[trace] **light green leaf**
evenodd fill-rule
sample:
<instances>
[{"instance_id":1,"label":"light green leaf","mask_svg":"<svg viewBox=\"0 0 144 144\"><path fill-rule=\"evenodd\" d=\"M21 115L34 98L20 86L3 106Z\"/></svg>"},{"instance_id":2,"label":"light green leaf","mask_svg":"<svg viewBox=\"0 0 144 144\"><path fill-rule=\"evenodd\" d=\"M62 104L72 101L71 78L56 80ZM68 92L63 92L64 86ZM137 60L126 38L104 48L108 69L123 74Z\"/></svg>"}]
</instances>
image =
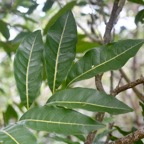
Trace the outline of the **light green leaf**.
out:
<instances>
[{"instance_id":1,"label":"light green leaf","mask_svg":"<svg viewBox=\"0 0 144 144\"><path fill-rule=\"evenodd\" d=\"M76 49L77 35L77 31L75 21L73 16L71 12L69 11L63 15L55 22L53 26L50 27L48 32L45 49L45 57L46 61L47 77L49 86L53 93L55 92L55 91L62 83L67 75L68 72L75 57Z\"/></svg>"},{"instance_id":2,"label":"light green leaf","mask_svg":"<svg viewBox=\"0 0 144 144\"><path fill-rule=\"evenodd\" d=\"M0 142L3 142L3 144L29 144L27 143L32 144L36 144L37 142L36 143L36 139L33 135L27 128L22 125L18 124L11 126L9 126L1 130L0 131Z\"/></svg>"},{"instance_id":3,"label":"light green leaf","mask_svg":"<svg viewBox=\"0 0 144 144\"><path fill-rule=\"evenodd\" d=\"M28 109L31 104L32 104L35 99L39 94L39 91L42 79L42 64L43 48L43 44L42 40L41 33L40 31L35 31L28 36L24 38L17 51L14 62L14 71L17 87L20 94L21 100L27 107Z\"/></svg>"},{"instance_id":4,"label":"light green leaf","mask_svg":"<svg viewBox=\"0 0 144 144\"><path fill-rule=\"evenodd\" d=\"M3 22L5 21L0 20L0 34L1 32L3 36L7 39L9 39L10 35L7 23Z\"/></svg>"},{"instance_id":5,"label":"light green leaf","mask_svg":"<svg viewBox=\"0 0 144 144\"><path fill-rule=\"evenodd\" d=\"M73 1L68 3L55 14L49 21L44 30L44 34L47 34L48 31L51 26L56 22L58 18L65 14L65 13L73 8L76 3L76 1L74 0Z\"/></svg>"},{"instance_id":6,"label":"light green leaf","mask_svg":"<svg viewBox=\"0 0 144 144\"><path fill-rule=\"evenodd\" d=\"M91 131L105 127L104 126L104 125L100 123L95 121L87 116L73 110L58 107L48 106L45 106L41 107L36 107L32 109L31 109L22 116L21 120L23 120L27 126L35 130L38 130L51 132L63 134L67 135L74 134L86 134L90 132Z\"/></svg>"},{"instance_id":7,"label":"light green leaf","mask_svg":"<svg viewBox=\"0 0 144 144\"><path fill-rule=\"evenodd\" d=\"M102 92L97 91L93 89L85 88L74 88L72 89L68 89L60 91L54 94L48 101L47 105L53 105L65 107L73 109L77 108L95 112L107 112L111 114L120 114L130 112L133 110L126 105L112 96L106 94Z\"/></svg>"},{"instance_id":8,"label":"light green leaf","mask_svg":"<svg viewBox=\"0 0 144 144\"><path fill-rule=\"evenodd\" d=\"M130 58L135 56L135 55L140 48L144 42L144 40L123 40L121 41L120 41L103 46L102 47L90 50L78 61L73 65L68 75L66 83L69 85L73 83L74 82L90 78L96 75L107 71L114 70L121 68Z\"/></svg>"}]
</instances>

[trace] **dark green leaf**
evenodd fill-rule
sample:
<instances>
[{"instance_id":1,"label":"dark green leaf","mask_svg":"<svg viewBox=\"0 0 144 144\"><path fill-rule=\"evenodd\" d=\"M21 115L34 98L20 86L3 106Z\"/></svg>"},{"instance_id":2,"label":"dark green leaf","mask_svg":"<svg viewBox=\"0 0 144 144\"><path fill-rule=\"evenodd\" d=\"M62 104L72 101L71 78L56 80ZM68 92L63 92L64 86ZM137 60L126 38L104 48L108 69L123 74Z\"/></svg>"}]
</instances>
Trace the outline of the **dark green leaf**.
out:
<instances>
[{"instance_id":1,"label":"dark green leaf","mask_svg":"<svg viewBox=\"0 0 144 144\"><path fill-rule=\"evenodd\" d=\"M134 3L135 3L144 5L144 0L127 0Z\"/></svg>"},{"instance_id":2,"label":"dark green leaf","mask_svg":"<svg viewBox=\"0 0 144 144\"><path fill-rule=\"evenodd\" d=\"M95 121L87 116L84 115L78 112L68 109L56 107L48 106L45 106L41 107L36 107L31 109L22 116L21 120L24 120L21 122L25 122L26 125L31 128L36 130L52 132L68 135L73 134L86 134L90 132L91 131L105 127L104 126L104 125L100 123Z\"/></svg>"},{"instance_id":3,"label":"dark green leaf","mask_svg":"<svg viewBox=\"0 0 144 144\"><path fill-rule=\"evenodd\" d=\"M143 25L144 21L144 9L140 11L139 11L136 16L135 18L135 22L137 25L140 21Z\"/></svg>"},{"instance_id":4,"label":"dark green leaf","mask_svg":"<svg viewBox=\"0 0 144 144\"><path fill-rule=\"evenodd\" d=\"M22 32L18 34L12 41L12 43L18 43L22 42L23 39L31 33L29 32Z\"/></svg>"},{"instance_id":5,"label":"dark green leaf","mask_svg":"<svg viewBox=\"0 0 144 144\"><path fill-rule=\"evenodd\" d=\"M76 3L76 1L75 0L67 4L56 13L49 21L44 30L44 34L47 34L48 31L51 26L56 22L59 17L60 17L68 11L72 9Z\"/></svg>"},{"instance_id":6,"label":"dark green leaf","mask_svg":"<svg viewBox=\"0 0 144 144\"><path fill-rule=\"evenodd\" d=\"M77 35L77 31L75 21L73 16L71 12L69 11L57 19L57 20L49 29L46 42L45 53L46 64L47 70L47 74L48 82L49 86L53 93L58 88L63 81L67 75L68 72L75 57L76 49Z\"/></svg>"},{"instance_id":7,"label":"dark green leaf","mask_svg":"<svg viewBox=\"0 0 144 144\"><path fill-rule=\"evenodd\" d=\"M102 47L90 50L78 61L73 65L68 75L66 84L67 83L69 85L73 83L74 82L90 78L96 75L107 71L114 70L121 68L131 57L135 56L135 55L140 48L144 42L144 40L123 40L121 41L120 41L103 46Z\"/></svg>"},{"instance_id":8,"label":"dark green leaf","mask_svg":"<svg viewBox=\"0 0 144 144\"><path fill-rule=\"evenodd\" d=\"M10 35L7 23L3 22L5 21L0 20L0 31L5 38L8 39L9 39Z\"/></svg>"},{"instance_id":9,"label":"dark green leaf","mask_svg":"<svg viewBox=\"0 0 144 144\"><path fill-rule=\"evenodd\" d=\"M4 120L7 125L11 119L15 119L15 122L18 118L18 115L14 108L10 105L8 105L6 112L3 113Z\"/></svg>"},{"instance_id":10,"label":"dark green leaf","mask_svg":"<svg viewBox=\"0 0 144 144\"><path fill-rule=\"evenodd\" d=\"M142 115L144 118L144 103L142 102L140 102L140 105L142 109Z\"/></svg>"},{"instance_id":11,"label":"dark green leaf","mask_svg":"<svg viewBox=\"0 0 144 144\"><path fill-rule=\"evenodd\" d=\"M36 144L37 142L36 143L36 139L33 135L27 128L22 125L16 124L17 125L9 126L1 130L0 131L0 141L4 142L2 143L5 144L29 144L27 143L32 144Z\"/></svg>"},{"instance_id":12,"label":"dark green leaf","mask_svg":"<svg viewBox=\"0 0 144 144\"><path fill-rule=\"evenodd\" d=\"M61 91L58 92L53 95L48 101L47 105L55 105L70 108L74 109L77 108L84 109L89 111L98 112L107 112L111 114L120 114L130 112L133 110L126 105L112 96L110 96L104 93L97 91L93 89L83 88L75 88L73 89L69 89Z\"/></svg>"},{"instance_id":13,"label":"dark green leaf","mask_svg":"<svg viewBox=\"0 0 144 144\"><path fill-rule=\"evenodd\" d=\"M55 1L56 0L47 0L44 5L43 9L41 9L45 12L49 10L53 5Z\"/></svg>"},{"instance_id":14,"label":"dark green leaf","mask_svg":"<svg viewBox=\"0 0 144 144\"><path fill-rule=\"evenodd\" d=\"M36 3L30 7L27 13L28 14L30 14L37 8L38 4Z\"/></svg>"},{"instance_id":15,"label":"dark green leaf","mask_svg":"<svg viewBox=\"0 0 144 144\"><path fill-rule=\"evenodd\" d=\"M41 33L40 31L37 31L32 33L29 36L25 37L25 38L20 45L17 51L14 62L14 71L17 87L23 104L24 103L27 107L28 109L35 99L39 94L39 91L42 79L42 64L43 48L43 44L42 40Z\"/></svg>"}]
</instances>

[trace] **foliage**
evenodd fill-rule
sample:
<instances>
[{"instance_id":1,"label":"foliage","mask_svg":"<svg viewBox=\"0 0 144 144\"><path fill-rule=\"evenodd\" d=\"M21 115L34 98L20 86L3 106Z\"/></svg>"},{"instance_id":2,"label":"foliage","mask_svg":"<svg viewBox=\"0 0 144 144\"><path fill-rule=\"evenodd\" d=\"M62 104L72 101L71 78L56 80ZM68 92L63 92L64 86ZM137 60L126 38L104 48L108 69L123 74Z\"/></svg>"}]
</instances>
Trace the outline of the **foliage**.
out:
<instances>
[{"instance_id":1,"label":"foliage","mask_svg":"<svg viewBox=\"0 0 144 144\"><path fill-rule=\"evenodd\" d=\"M4 40L0 40L0 44L9 55L10 56L16 51L14 62L14 74L18 91L21 99L21 103L18 107L22 114L21 118L14 124L6 127L0 130L0 142L7 144L26 144L24 143L36 144L38 136L36 136L37 131L43 131L56 134L53 139L67 143L74 143L78 144L80 141L84 142L86 137L90 132L98 130L102 131L95 140L95 142L100 142L101 137L108 135L112 130L107 130L105 126L109 123L100 122L87 114L89 110L94 115L95 112L105 112L114 115L125 114L134 110L111 94L88 88L81 88L79 87L73 88L74 82L92 78L103 73L122 68L130 58L134 57L144 43L144 39L133 39L119 40L105 45L97 44L94 48L95 43L93 42L89 45L90 41L83 44L87 44L86 48L78 50L77 43L83 43L84 41L77 32L77 24L71 9L76 5L76 1L72 1L67 4L58 11L49 21L42 30L37 30L33 32L23 24L10 26L18 29L22 29L13 40L9 40L10 35L9 30L9 24L2 20L0 20L0 31ZM11 11L14 15L18 15L28 23L37 23L36 20L31 19L28 15L32 14L38 5L35 0L23 1L16 0L13 7L11 3L3 2L1 11L4 13ZM41 83L47 79L47 84L51 91L52 95L48 99L43 106L37 106L36 98L40 96ZM18 115L13 106L9 105L4 115L6 118L4 123L9 124L9 119L14 118L17 120ZM43 8L44 13L50 10L56 1L51 0L47 0ZM26 13L21 13L18 9L19 5L28 9ZM77 52L84 52L85 54L77 60ZM77 141L74 142L70 139L64 139L69 136L76 137ZM140 12L136 18L136 23L144 21L137 17L141 17ZM128 132L126 134L117 126L114 127L125 136ZM13 115L9 115L8 111L13 113ZM78 3L78 6L82 6L82 3ZM0 91L5 92L1 88ZM27 109L23 110L24 106ZM2 14L1 17L5 18Z\"/></svg>"}]
</instances>

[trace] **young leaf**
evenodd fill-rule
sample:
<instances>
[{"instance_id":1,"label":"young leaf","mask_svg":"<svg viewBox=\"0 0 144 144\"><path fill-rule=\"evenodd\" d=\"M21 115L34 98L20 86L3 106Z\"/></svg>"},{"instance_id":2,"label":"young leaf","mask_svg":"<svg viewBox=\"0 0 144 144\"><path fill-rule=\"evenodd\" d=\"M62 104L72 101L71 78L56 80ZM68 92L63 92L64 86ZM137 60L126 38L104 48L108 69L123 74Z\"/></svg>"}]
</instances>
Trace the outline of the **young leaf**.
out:
<instances>
[{"instance_id":1,"label":"young leaf","mask_svg":"<svg viewBox=\"0 0 144 144\"><path fill-rule=\"evenodd\" d=\"M38 95L42 79L42 62L43 48L43 44L42 40L41 33L40 31L35 31L37 32L34 32L28 36L24 38L17 51L14 62L14 71L17 87L20 94L21 100L27 107L28 109Z\"/></svg>"},{"instance_id":2,"label":"young leaf","mask_svg":"<svg viewBox=\"0 0 144 144\"><path fill-rule=\"evenodd\" d=\"M21 120L23 120L27 126L33 129L38 130L52 132L68 135L73 134L86 134L90 132L91 131L105 127L104 126L104 125L100 123L95 121L87 116L73 110L58 107L48 106L44 106L42 107L37 107L33 108L28 111L22 116Z\"/></svg>"},{"instance_id":3,"label":"young leaf","mask_svg":"<svg viewBox=\"0 0 144 144\"><path fill-rule=\"evenodd\" d=\"M36 139L33 135L27 128L22 125L18 124L11 126L9 126L1 130L0 131L0 143L2 140L3 144L28 144L26 143L32 144L36 144Z\"/></svg>"},{"instance_id":4,"label":"young leaf","mask_svg":"<svg viewBox=\"0 0 144 144\"><path fill-rule=\"evenodd\" d=\"M48 31L51 26L56 22L58 18L65 14L65 13L73 8L76 3L76 1L74 0L73 1L68 3L55 14L49 21L44 30L44 34L47 34Z\"/></svg>"},{"instance_id":5,"label":"young leaf","mask_svg":"<svg viewBox=\"0 0 144 144\"><path fill-rule=\"evenodd\" d=\"M69 89L61 91L58 92L53 95L48 101L47 105L53 105L65 107L75 109L75 108L84 109L89 111L98 112L107 112L111 114L120 114L130 112L133 110L126 105L112 96L110 96L104 93L97 91L93 89L83 88L75 88L73 89Z\"/></svg>"},{"instance_id":6,"label":"young leaf","mask_svg":"<svg viewBox=\"0 0 144 144\"><path fill-rule=\"evenodd\" d=\"M68 75L66 84L69 85L73 83L74 82L90 78L98 74L111 70L115 70L121 68L129 59L135 55L140 48L144 42L144 40L124 40L120 41L103 46L102 47L90 50L78 61L73 65Z\"/></svg>"},{"instance_id":7,"label":"young leaf","mask_svg":"<svg viewBox=\"0 0 144 144\"><path fill-rule=\"evenodd\" d=\"M66 13L59 18L51 28L50 26L48 33L46 42L45 53L46 64L47 74L48 83L53 93L54 93L57 88L58 88L65 78L68 72L75 57L76 49L75 50L77 39L77 31L75 21L73 16L71 12L70 11Z\"/></svg>"}]
</instances>

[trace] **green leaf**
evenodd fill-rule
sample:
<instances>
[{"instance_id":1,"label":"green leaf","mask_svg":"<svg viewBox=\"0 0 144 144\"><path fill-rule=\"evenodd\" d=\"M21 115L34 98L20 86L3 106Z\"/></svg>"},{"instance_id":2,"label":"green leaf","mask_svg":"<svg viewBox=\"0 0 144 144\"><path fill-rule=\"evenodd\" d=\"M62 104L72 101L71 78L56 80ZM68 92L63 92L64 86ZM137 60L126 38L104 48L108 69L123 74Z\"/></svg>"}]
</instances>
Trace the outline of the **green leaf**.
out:
<instances>
[{"instance_id":1,"label":"green leaf","mask_svg":"<svg viewBox=\"0 0 144 144\"><path fill-rule=\"evenodd\" d=\"M60 85L64 80L67 75L68 71L69 70L74 59L75 58L77 37L77 31L75 21L73 16L71 12L69 11L63 15L55 22L53 26L50 27L48 33L46 42L45 53L46 64L47 72L47 77L49 86L53 93L55 92L55 91Z\"/></svg>"},{"instance_id":2,"label":"green leaf","mask_svg":"<svg viewBox=\"0 0 144 144\"><path fill-rule=\"evenodd\" d=\"M18 124L11 126L9 126L1 130L0 131L0 141L4 142L2 143L5 144L29 144L27 143L32 144L36 144L36 139L33 135L27 128L22 125Z\"/></svg>"},{"instance_id":3,"label":"green leaf","mask_svg":"<svg viewBox=\"0 0 144 144\"><path fill-rule=\"evenodd\" d=\"M82 40L78 40L78 42L76 48L76 52L78 53L82 53L86 51L95 47L99 47L97 46L101 45L95 42L90 42Z\"/></svg>"},{"instance_id":4,"label":"green leaf","mask_svg":"<svg viewBox=\"0 0 144 144\"><path fill-rule=\"evenodd\" d=\"M8 105L7 109L3 114L4 120L7 125L11 119L15 119L15 122L18 118L18 115L16 111L15 110L12 105Z\"/></svg>"},{"instance_id":5,"label":"green leaf","mask_svg":"<svg viewBox=\"0 0 144 144\"><path fill-rule=\"evenodd\" d=\"M40 31L36 31L24 38L17 51L14 62L14 71L17 87L20 94L21 99L22 103L27 106L28 109L35 99L39 94L39 91L42 79L42 64L43 48L43 44L42 40L41 33Z\"/></svg>"},{"instance_id":6,"label":"green leaf","mask_svg":"<svg viewBox=\"0 0 144 144\"><path fill-rule=\"evenodd\" d=\"M120 41L103 46L102 47L90 50L78 61L73 65L68 75L66 83L67 83L68 86L74 82L90 78L96 75L107 71L114 70L121 68L131 57L135 56L135 55L140 48L144 42L144 40L123 40L121 41Z\"/></svg>"},{"instance_id":7,"label":"green leaf","mask_svg":"<svg viewBox=\"0 0 144 144\"><path fill-rule=\"evenodd\" d=\"M12 43L18 43L22 42L23 39L27 36L31 34L31 32L20 32L12 41Z\"/></svg>"},{"instance_id":8,"label":"green leaf","mask_svg":"<svg viewBox=\"0 0 144 144\"><path fill-rule=\"evenodd\" d=\"M21 122L25 122L25 123L28 127L33 129L36 130L45 131L63 134L67 135L74 134L87 134L91 131L105 127L104 126L104 125L100 123L95 121L87 116L73 110L58 107L48 106L44 106L42 107L36 107L31 109L24 114L20 120L24 120Z\"/></svg>"},{"instance_id":9,"label":"green leaf","mask_svg":"<svg viewBox=\"0 0 144 144\"><path fill-rule=\"evenodd\" d=\"M44 5L43 9L41 9L45 12L49 10L53 5L55 1L56 0L47 0Z\"/></svg>"},{"instance_id":10,"label":"green leaf","mask_svg":"<svg viewBox=\"0 0 144 144\"><path fill-rule=\"evenodd\" d=\"M139 11L136 16L135 18L135 22L137 25L140 21L143 25L144 21L144 9L140 11Z\"/></svg>"},{"instance_id":11,"label":"green leaf","mask_svg":"<svg viewBox=\"0 0 144 144\"><path fill-rule=\"evenodd\" d=\"M144 5L144 0L127 0L134 3L135 3Z\"/></svg>"},{"instance_id":12,"label":"green leaf","mask_svg":"<svg viewBox=\"0 0 144 144\"><path fill-rule=\"evenodd\" d=\"M73 8L76 3L76 1L74 0L73 1L68 3L55 14L49 21L44 30L44 34L47 34L48 31L51 26L56 22L58 18L65 14L65 13Z\"/></svg>"},{"instance_id":13,"label":"green leaf","mask_svg":"<svg viewBox=\"0 0 144 144\"><path fill-rule=\"evenodd\" d=\"M8 39L9 39L10 35L9 30L7 24L8 23L3 22L5 21L0 20L0 31L5 38Z\"/></svg>"},{"instance_id":14,"label":"green leaf","mask_svg":"<svg viewBox=\"0 0 144 144\"><path fill-rule=\"evenodd\" d=\"M74 89L69 89L60 91L54 94L48 101L47 105L53 105L65 107L75 109L75 108L84 109L89 111L98 112L107 112L111 114L120 114L130 112L133 110L126 105L112 96L106 94L95 90L94 89L84 88L72 88Z\"/></svg>"}]
</instances>

